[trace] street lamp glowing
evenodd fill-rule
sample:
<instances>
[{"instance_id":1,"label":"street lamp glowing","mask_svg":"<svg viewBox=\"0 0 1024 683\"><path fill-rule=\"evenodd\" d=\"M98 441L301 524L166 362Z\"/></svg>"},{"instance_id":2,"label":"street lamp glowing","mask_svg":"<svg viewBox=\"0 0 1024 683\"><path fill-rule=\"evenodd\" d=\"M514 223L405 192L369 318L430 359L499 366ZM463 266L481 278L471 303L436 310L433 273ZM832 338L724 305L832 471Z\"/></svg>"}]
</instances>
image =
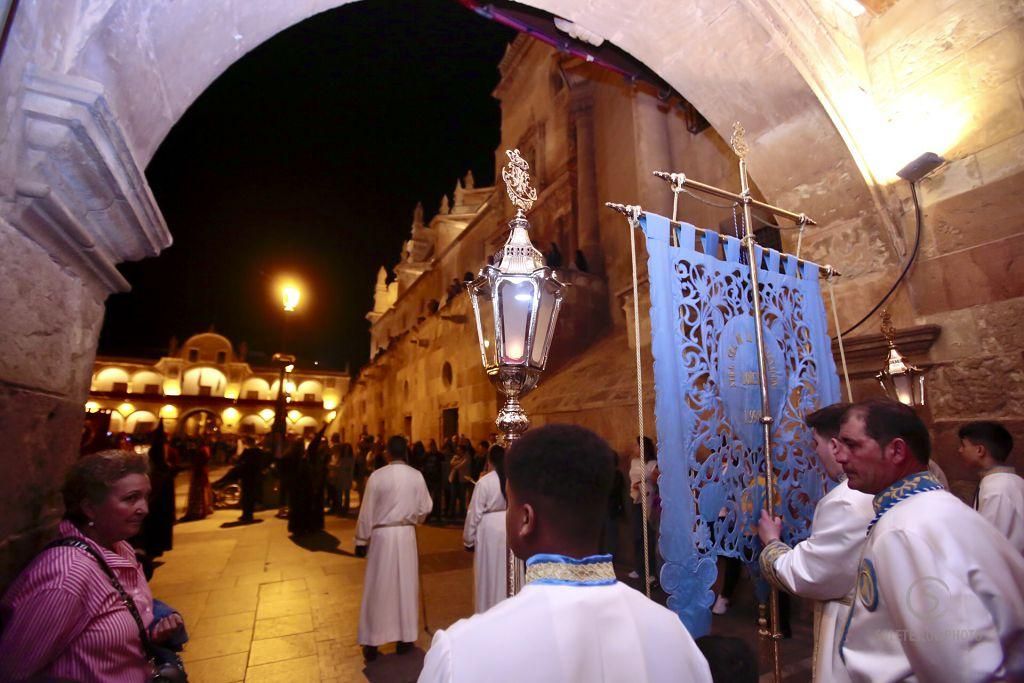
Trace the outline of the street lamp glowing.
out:
<instances>
[{"instance_id":1,"label":"street lamp glowing","mask_svg":"<svg viewBox=\"0 0 1024 683\"><path fill-rule=\"evenodd\" d=\"M294 312L301 298L301 293L297 286L293 284L285 284L281 290L283 306L284 310L288 312Z\"/></svg>"}]
</instances>

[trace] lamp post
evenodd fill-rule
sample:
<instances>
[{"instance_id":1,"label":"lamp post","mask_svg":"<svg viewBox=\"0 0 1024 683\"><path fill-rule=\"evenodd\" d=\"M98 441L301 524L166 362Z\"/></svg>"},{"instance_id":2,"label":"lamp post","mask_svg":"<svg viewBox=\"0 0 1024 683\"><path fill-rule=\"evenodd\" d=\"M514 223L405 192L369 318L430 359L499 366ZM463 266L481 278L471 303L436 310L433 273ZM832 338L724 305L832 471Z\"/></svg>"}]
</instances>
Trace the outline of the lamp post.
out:
<instances>
[{"instance_id":1,"label":"lamp post","mask_svg":"<svg viewBox=\"0 0 1024 683\"><path fill-rule=\"evenodd\" d=\"M286 433L287 418L285 414L286 402L286 376L294 367L296 356L284 353L285 349L288 319L290 314L294 313L301 297L301 291L293 284L287 283L281 286L280 292L283 311L281 334L281 340L282 352L273 354L272 360L278 367L278 388L275 401L274 420L271 430L273 447L273 457L280 468L283 454L283 449ZM287 517L287 504L281 504L277 517ZM282 502L286 501L286 483L282 478L281 485L281 492Z\"/></svg>"},{"instance_id":2,"label":"lamp post","mask_svg":"<svg viewBox=\"0 0 1024 683\"><path fill-rule=\"evenodd\" d=\"M506 151L509 161L502 173L508 195L516 209L516 216L509 222L510 232L507 242L493 260L496 265L484 265L476 279L468 284L479 339L482 363L489 380L506 399L495 421L508 446L529 428L529 419L518 401L536 386L545 367L565 286L545 264L542 254L533 246L528 234L529 224L526 215L538 195L529 182L529 166L517 150ZM520 563L509 550L507 582L509 597L519 591Z\"/></svg>"},{"instance_id":3,"label":"lamp post","mask_svg":"<svg viewBox=\"0 0 1024 683\"><path fill-rule=\"evenodd\" d=\"M894 342L895 332L889 312L886 308L882 313L881 331L889 346L887 359L881 371L875 376L887 396L911 407L925 405L925 395L924 370L907 362L897 349Z\"/></svg>"}]
</instances>

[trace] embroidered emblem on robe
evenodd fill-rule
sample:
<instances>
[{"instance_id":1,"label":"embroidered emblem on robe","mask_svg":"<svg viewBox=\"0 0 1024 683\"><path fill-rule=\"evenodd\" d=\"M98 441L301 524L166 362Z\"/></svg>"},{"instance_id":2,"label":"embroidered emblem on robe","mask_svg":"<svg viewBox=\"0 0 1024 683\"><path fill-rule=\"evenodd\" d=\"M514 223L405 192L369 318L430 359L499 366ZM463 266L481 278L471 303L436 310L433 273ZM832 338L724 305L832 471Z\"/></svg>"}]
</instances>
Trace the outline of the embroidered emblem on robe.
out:
<instances>
[{"instance_id":1,"label":"embroidered emblem on robe","mask_svg":"<svg viewBox=\"0 0 1024 683\"><path fill-rule=\"evenodd\" d=\"M878 605L878 582L876 573L872 562L865 558L861 563L858 576L857 589L857 594L861 602L865 608L872 612L876 610Z\"/></svg>"}]
</instances>

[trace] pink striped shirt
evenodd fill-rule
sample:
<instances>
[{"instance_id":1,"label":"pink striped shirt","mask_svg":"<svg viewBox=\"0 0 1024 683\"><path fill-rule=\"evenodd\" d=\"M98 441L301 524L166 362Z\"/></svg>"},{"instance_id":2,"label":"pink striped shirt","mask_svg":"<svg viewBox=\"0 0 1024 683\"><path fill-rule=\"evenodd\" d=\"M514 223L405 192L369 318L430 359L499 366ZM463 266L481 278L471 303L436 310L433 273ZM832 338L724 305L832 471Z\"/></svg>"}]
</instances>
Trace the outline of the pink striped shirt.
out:
<instances>
[{"instance_id":1,"label":"pink striped shirt","mask_svg":"<svg viewBox=\"0 0 1024 683\"><path fill-rule=\"evenodd\" d=\"M150 667L145 658L136 623L95 558L81 549L70 547L57 547L45 551L36 557L10 587L0 602L0 620L3 630L0 640L0 681L20 681L39 675L88 683L141 683L150 677ZM71 522L64 520L59 525L59 537L74 537L84 540L100 551L126 591L134 600L146 626L153 621L153 597L130 545L123 541L118 543L116 553L101 547L83 535Z\"/></svg>"}]
</instances>

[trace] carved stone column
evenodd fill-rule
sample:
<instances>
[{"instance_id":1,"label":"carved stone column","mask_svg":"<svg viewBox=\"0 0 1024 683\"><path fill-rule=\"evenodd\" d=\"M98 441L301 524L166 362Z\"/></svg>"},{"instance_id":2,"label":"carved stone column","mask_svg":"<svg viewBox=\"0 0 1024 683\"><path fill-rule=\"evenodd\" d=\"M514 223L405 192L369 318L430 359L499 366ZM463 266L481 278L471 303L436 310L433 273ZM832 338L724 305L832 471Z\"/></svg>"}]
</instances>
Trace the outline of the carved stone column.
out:
<instances>
[{"instance_id":1,"label":"carved stone column","mask_svg":"<svg viewBox=\"0 0 1024 683\"><path fill-rule=\"evenodd\" d=\"M100 85L85 79L43 72L30 66L22 73L20 102L6 145L4 177L12 179L0 208L0 291L0 432L6 441L0 452L0 470L9 474L0 485L7 512L0 520L0 586L4 586L51 532L60 515L59 487L68 464L77 457L83 412L107 295L130 288L114 264L155 255L171 243L170 235L114 113L108 107Z\"/></svg>"}]
</instances>

